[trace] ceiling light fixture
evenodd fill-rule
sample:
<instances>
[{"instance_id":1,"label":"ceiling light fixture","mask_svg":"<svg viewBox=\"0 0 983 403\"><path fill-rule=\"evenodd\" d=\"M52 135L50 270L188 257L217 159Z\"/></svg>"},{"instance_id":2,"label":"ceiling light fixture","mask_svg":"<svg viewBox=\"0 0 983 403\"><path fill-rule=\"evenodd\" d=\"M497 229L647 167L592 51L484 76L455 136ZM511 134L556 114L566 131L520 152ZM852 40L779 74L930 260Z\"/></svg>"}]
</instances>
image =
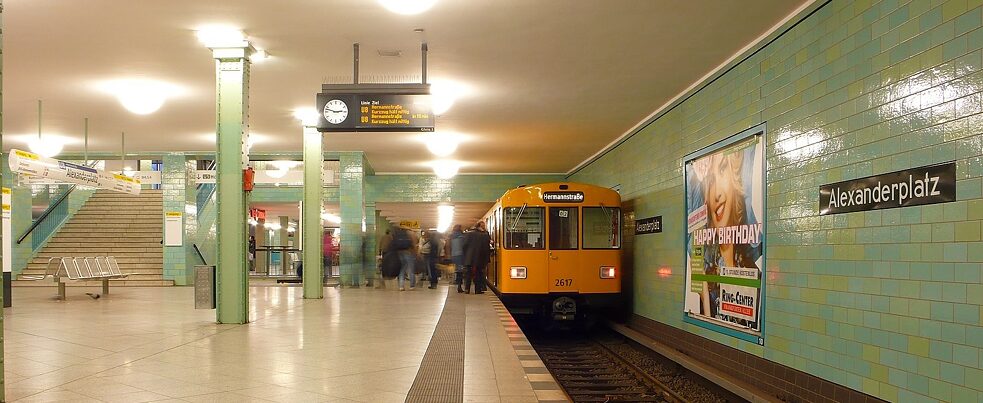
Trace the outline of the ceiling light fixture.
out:
<instances>
[{"instance_id":1,"label":"ceiling light fixture","mask_svg":"<svg viewBox=\"0 0 983 403\"><path fill-rule=\"evenodd\" d=\"M329 213L322 213L321 216L322 220L334 223L341 223L341 219L339 216Z\"/></svg>"},{"instance_id":2,"label":"ceiling light fixture","mask_svg":"<svg viewBox=\"0 0 983 403\"><path fill-rule=\"evenodd\" d=\"M226 26L207 26L196 31L196 35L199 41L208 48L215 48L248 47L245 35L241 30Z\"/></svg>"},{"instance_id":3,"label":"ceiling light fixture","mask_svg":"<svg viewBox=\"0 0 983 403\"><path fill-rule=\"evenodd\" d=\"M104 92L114 95L125 109L133 113L141 115L147 115L159 110L169 97L181 94L183 91L177 86L156 80L142 79L122 79L107 81L99 84L98 87Z\"/></svg>"},{"instance_id":4,"label":"ceiling light fixture","mask_svg":"<svg viewBox=\"0 0 983 403\"><path fill-rule=\"evenodd\" d=\"M266 60L270 57L266 51L261 49L257 49L256 51L252 53L249 57L250 62L255 64L260 63Z\"/></svg>"},{"instance_id":5,"label":"ceiling light fixture","mask_svg":"<svg viewBox=\"0 0 983 403\"><path fill-rule=\"evenodd\" d=\"M438 160L433 163L433 168L435 175L439 178L444 179L448 179L452 178L457 175L461 165L459 162L450 160Z\"/></svg>"},{"instance_id":6,"label":"ceiling light fixture","mask_svg":"<svg viewBox=\"0 0 983 403\"><path fill-rule=\"evenodd\" d=\"M301 121L304 126L316 126L319 118L319 113L313 108L305 107L294 109L293 114L296 119Z\"/></svg>"},{"instance_id":7,"label":"ceiling light fixture","mask_svg":"<svg viewBox=\"0 0 983 403\"><path fill-rule=\"evenodd\" d=\"M437 0L377 0L381 5L390 11L398 14L407 15L413 15L421 13L429 9L434 6Z\"/></svg>"},{"instance_id":8,"label":"ceiling light fixture","mask_svg":"<svg viewBox=\"0 0 983 403\"><path fill-rule=\"evenodd\" d=\"M459 144L459 137L456 133L446 132L434 132L430 133L426 133L422 135L425 143L429 151L435 155L441 157L445 157L453 153L457 148Z\"/></svg>"},{"instance_id":9,"label":"ceiling light fixture","mask_svg":"<svg viewBox=\"0 0 983 403\"><path fill-rule=\"evenodd\" d=\"M64 146L64 142L52 136L46 136L42 137L33 137L28 142L28 148L34 153L46 158L52 158L62 152Z\"/></svg>"},{"instance_id":10,"label":"ceiling light fixture","mask_svg":"<svg viewBox=\"0 0 983 403\"><path fill-rule=\"evenodd\" d=\"M455 209L453 205L437 205L438 213L438 223L436 227L437 231L442 233L447 231L453 221L454 213Z\"/></svg>"},{"instance_id":11,"label":"ceiling light fixture","mask_svg":"<svg viewBox=\"0 0 983 403\"><path fill-rule=\"evenodd\" d=\"M455 103L457 99L465 96L470 95L471 91L470 87L459 82L450 80L436 80L431 85L431 95L432 111L434 115L439 116L447 112Z\"/></svg>"}]
</instances>

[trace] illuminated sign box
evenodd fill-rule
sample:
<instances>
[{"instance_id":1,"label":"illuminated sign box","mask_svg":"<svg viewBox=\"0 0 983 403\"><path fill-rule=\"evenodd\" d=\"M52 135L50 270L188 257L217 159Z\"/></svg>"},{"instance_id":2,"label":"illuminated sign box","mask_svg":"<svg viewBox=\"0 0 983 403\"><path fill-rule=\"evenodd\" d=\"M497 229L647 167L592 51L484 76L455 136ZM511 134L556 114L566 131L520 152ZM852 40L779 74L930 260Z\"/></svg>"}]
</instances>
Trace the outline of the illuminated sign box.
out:
<instances>
[{"instance_id":1,"label":"illuminated sign box","mask_svg":"<svg viewBox=\"0 0 983 403\"><path fill-rule=\"evenodd\" d=\"M433 132L435 119L432 110L431 98L428 85L415 84L407 85L359 84L361 85L324 85L316 98L316 109L319 113L317 128L319 132Z\"/></svg>"}]
</instances>

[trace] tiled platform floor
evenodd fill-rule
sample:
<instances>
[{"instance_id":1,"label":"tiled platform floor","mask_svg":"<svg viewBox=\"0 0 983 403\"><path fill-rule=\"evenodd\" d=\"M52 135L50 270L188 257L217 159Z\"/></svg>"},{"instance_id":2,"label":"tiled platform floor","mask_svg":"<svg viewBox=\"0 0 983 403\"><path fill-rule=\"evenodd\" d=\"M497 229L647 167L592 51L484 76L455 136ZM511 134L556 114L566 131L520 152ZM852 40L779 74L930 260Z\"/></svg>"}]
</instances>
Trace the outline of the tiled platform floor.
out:
<instances>
[{"instance_id":1,"label":"tiled platform floor","mask_svg":"<svg viewBox=\"0 0 983 403\"><path fill-rule=\"evenodd\" d=\"M403 402L412 384L446 299L449 303L467 303L464 401L484 402L518 402L556 399L556 391L534 391L514 350L494 304L494 296L446 296L447 287L401 292L373 289L326 289L324 300L302 300L300 287L250 287L250 325L215 325L213 310L194 310L191 287L158 288L114 288L110 297L92 301L79 289L70 289L67 302L52 301L52 288L14 288L14 307L5 309L5 369L7 401L25 402L76 401L135 402L158 401L395 402Z\"/></svg>"}]
</instances>

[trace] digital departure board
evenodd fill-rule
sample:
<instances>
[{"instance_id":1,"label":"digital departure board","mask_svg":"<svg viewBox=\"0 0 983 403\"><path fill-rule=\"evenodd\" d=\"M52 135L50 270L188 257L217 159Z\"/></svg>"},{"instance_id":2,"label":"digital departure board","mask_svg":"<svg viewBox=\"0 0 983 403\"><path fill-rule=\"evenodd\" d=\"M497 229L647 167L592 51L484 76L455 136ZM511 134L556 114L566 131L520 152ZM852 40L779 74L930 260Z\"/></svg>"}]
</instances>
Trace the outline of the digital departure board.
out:
<instances>
[{"instance_id":1,"label":"digital departure board","mask_svg":"<svg viewBox=\"0 0 983 403\"><path fill-rule=\"evenodd\" d=\"M319 116L317 129L322 132L433 132L434 124L430 95L422 94L356 94L318 93L316 105Z\"/></svg>"}]
</instances>

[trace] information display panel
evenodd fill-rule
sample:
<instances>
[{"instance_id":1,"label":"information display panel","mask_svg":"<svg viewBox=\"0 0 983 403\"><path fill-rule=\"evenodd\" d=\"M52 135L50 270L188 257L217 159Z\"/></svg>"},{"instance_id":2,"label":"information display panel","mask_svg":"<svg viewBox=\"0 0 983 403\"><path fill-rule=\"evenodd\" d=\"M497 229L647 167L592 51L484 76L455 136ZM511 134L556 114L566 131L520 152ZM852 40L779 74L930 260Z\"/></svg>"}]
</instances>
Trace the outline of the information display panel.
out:
<instances>
[{"instance_id":1,"label":"information display panel","mask_svg":"<svg viewBox=\"0 0 983 403\"><path fill-rule=\"evenodd\" d=\"M318 93L316 104L319 115L317 129L321 132L432 132L434 128L434 117L432 111L431 96L424 94L374 94Z\"/></svg>"}]
</instances>

